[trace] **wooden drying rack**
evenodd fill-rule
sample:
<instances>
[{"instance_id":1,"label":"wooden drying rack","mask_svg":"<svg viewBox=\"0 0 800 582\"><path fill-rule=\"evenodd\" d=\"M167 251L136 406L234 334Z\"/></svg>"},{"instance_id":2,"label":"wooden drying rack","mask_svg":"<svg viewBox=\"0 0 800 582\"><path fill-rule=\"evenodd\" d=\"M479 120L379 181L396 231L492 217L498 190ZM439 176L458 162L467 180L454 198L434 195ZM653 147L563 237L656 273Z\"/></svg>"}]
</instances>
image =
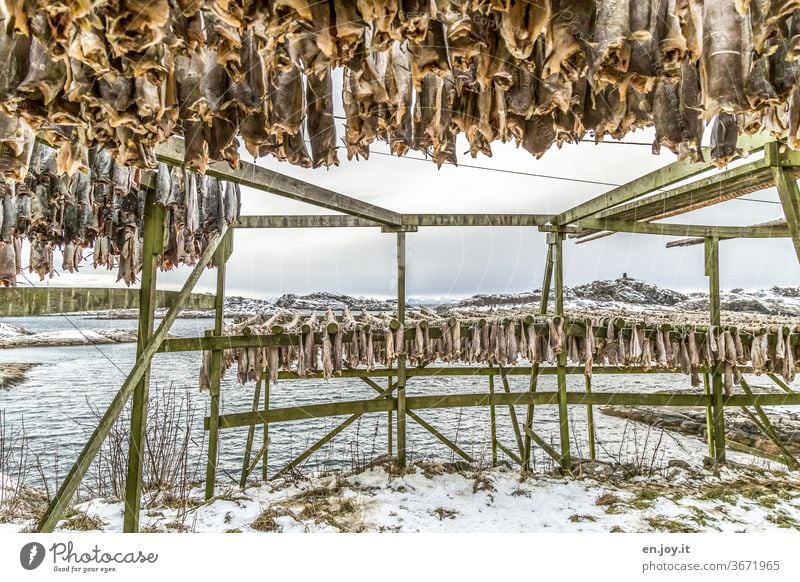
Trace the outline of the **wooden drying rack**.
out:
<instances>
[{"instance_id":1,"label":"wooden drying rack","mask_svg":"<svg viewBox=\"0 0 800 582\"><path fill-rule=\"evenodd\" d=\"M149 188L145 218L138 349L136 363L70 470L38 526L38 532L52 532L79 487L81 481L128 400L133 397L124 526L124 532L138 532L150 367L156 352L211 349L211 408L206 423L209 436L206 496L213 496L220 428L249 426L248 446L251 450L255 423L266 426L262 450L245 464L243 479L268 449L268 425L303 418L349 415L347 419L323 439L330 440L357 417L368 412L387 412L390 427L396 414L396 459L401 468L406 462L406 423L409 416L464 458L468 455L417 414L419 410L458 407L490 406L494 460L498 447L527 470L533 442L557 460L566 473L572 469L568 415L568 406L587 405L591 424L591 406L604 404L707 407L711 455L719 465L726 462L724 406L754 407L762 428L770 439L778 438L761 407L768 405L800 405L800 395L774 377L785 393L754 394L744 383L745 393L724 398L720 368L705 370L709 382L705 394L592 393L590 382L580 393L567 391L567 376L583 370L568 367L564 349L555 366L512 367L502 370L489 367L408 369L403 356L392 370L351 370L341 376L360 378L377 393L375 399L270 409L268 403L269 385L265 385L266 409L220 416L220 369L223 350L231 339L223 336L223 315L226 263L233 250L233 230L241 228L308 228L375 227L396 236L398 320L405 322L406 235L423 227L531 226L548 233L547 256L540 312L546 314L552 286L555 316L564 316L563 243L567 236L586 239L617 232L701 238L705 246L705 267L711 299L709 325L720 326L719 275L719 242L726 239L790 237L800 259L800 194L796 180L800 154L759 136L740 139L739 145L757 158L738 167L702 176L714 169L712 162L675 162L557 215L523 214L401 214L246 162L234 170L224 163L211 163L207 174L261 191L312 204L345 215L305 216L245 216L211 240L159 326L154 329L158 258L163 249L165 211L154 204L154 192ZM785 216L785 223L733 227L668 224L652 222L777 185ZM167 340L167 335L202 273L211 262L218 264L214 328L208 337ZM433 374L489 376L489 393L406 397L407 378ZM559 416L559 450L549 445L532 428L534 405L557 405ZM527 411L523 424L512 414L519 454L497 440L495 407L525 405ZM156 148L157 160L181 167L184 149L181 138L173 138ZM529 390L519 393L493 390L496 373L503 381L510 375L530 376ZM542 374L557 375L557 392L536 392L536 380ZM596 368L595 373L641 374L642 368ZM297 465L321 446L320 441L291 462ZM795 464L782 444L783 461ZM387 377L385 389L373 379ZM278 378L291 380L291 373L281 372Z\"/></svg>"}]
</instances>

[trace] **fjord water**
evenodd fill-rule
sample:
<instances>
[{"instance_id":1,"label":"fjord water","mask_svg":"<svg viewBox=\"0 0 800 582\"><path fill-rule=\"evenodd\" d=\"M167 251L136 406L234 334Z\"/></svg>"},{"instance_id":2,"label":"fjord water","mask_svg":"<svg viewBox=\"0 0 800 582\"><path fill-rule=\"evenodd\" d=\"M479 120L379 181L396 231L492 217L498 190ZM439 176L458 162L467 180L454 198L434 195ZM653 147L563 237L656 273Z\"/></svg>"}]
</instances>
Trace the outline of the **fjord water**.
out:
<instances>
[{"instance_id":1,"label":"fjord water","mask_svg":"<svg viewBox=\"0 0 800 582\"><path fill-rule=\"evenodd\" d=\"M5 411L7 424L19 428L24 424L31 452L39 456L49 480L62 478L94 428L97 416L91 410L103 411L123 382L135 359L135 344L0 349L0 363L35 363L24 383L0 392L0 409ZM595 410L598 458L629 462L640 456L654 454L655 463L705 454L705 444L699 439L672 434L653 433L641 425L634 426ZM157 354L151 375L153 397L158 398L163 388L171 386L179 398L194 408L191 455L202 478L205 465L203 419L208 412L209 394L197 389L201 353ZM386 453L386 412L364 415L309 459L302 470L346 469ZM474 458L486 461L490 458L489 408L422 410L419 414ZM325 382L318 380L279 381L270 391L271 408L375 397L375 392L360 379L335 379ZM339 417L278 424L270 427L269 469L272 474L346 418ZM107 320L73 315L0 319L4 323L20 326L31 332L136 329L137 320ZM632 392L689 389L689 378L681 374L618 376L594 375L592 391ZM438 377L411 378L407 386L407 395L474 393L488 393L488 377ZM238 483L247 428L221 430L218 480L223 486ZM409 459L452 461L453 453L409 418L408 425ZM255 383L239 386L233 366L222 382L222 413L244 412L251 409ZM558 444L558 419L556 406L537 406L535 414L535 428L549 443ZM588 456L585 406L571 406L569 427L575 437L573 455ZM214 325L210 319L178 319L171 333L180 336L199 336ZM498 407L498 437L508 447L516 451L516 440L507 407ZM508 378L513 391L528 390L528 378L521 375ZM533 457L539 470L551 467L551 460L536 447ZM539 383L539 391L555 391L555 376L543 376ZM584 376L573 376L568 379L570 391L584 391ZM517 406L517 415L522 423L526 412L524 406ZM258 427L254 452L262 440ZM504 389L498 377L494 388L499 392Z\"/></svg>"}]
</instances>

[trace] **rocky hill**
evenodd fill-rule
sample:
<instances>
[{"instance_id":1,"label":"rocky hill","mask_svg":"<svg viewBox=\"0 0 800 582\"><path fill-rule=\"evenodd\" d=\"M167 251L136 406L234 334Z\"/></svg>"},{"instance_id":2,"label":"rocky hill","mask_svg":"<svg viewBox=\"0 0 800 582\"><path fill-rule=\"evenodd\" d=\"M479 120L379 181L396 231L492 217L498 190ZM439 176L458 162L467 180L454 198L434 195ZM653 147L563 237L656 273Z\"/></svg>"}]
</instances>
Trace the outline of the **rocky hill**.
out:
<instances>
[{"instance_id":1,"label":"rocky hill","mask_svg":"<svg viewBox=\"0 0 800 582\"><path fill-rule=\"evenodd\" d=\"M708 311L708 294L700 292L684 293L626 277L614 280L606 280L565 288L565 299L567 307L578 309L606 308L639 311L650 306L668 310L683 311ZM306 310L323 312L328 309L339 311L346 306L353 311L396 311L396 301L352 296L328 292L318 292L305 295L286 294L273 301L235 297L226 298L226 312L232 316L268 312L278 309ZM721 293L722 311L780 316L800 316L800 287L773 287L768 289L754 290L735 289ZM477 294L461 300L438 302L434 307L440 313L451 311L481 311L497 309L521 308L538 309L541 296L540 289L529 292L510 294ZM413 308L425 303L415 302L412 298L409 307Z\"/></svg>"},{"instance_id":2,"label":"rocky hill","mask_svg":"<svg viewBox=\"0 0 800 582\"><path fill-rule=\"evenodd\" d=\"M382 300L360 297L355 297L327 292L318 292L300 296L292 294L285 294L275 301L274 307L283 309L324 311L328 309L341 310L346 306L352 311L392 311L396 309L397 302L393 300Z\"/></svg>"}]
</instances>

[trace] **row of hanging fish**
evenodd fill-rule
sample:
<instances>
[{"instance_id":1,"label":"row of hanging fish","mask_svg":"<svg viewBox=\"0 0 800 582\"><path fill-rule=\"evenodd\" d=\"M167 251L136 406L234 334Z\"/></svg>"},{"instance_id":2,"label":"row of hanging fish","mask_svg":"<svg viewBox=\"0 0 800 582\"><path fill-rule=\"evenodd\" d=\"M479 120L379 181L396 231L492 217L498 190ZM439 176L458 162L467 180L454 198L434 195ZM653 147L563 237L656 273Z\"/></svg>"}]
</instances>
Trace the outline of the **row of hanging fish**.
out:
<instances>
[{"instance_id":1,"label":"row of hanging fish","mask_svg":"<svg viewBox=\"0 0 800 582\"><path fill-rule=\"evenodd\" d=\"M656 126L655 150L665 146L683 158L698 159L704 123L714 120L712 156L722 165L737 154L736 139L741 132L767 132L800 147L800 97L797 81L800 64L800 4L795 0L397 0L165 0L98 2L6 0L0 28L0 106L11 118L0 123L0 170L8 177L20 176L22 160L19 137L28 130L43 132L49 142L64 145L63 168L72 170L85 166L87 147L107 148L121 164L154 168L153 147L175 134L183 135L187 166L203 173L211 159L239 164L239 136L253 156L271 155L296 165L320 167L338 164L337 145L342 139L348 158L368 157L370 144L381 139L398 155L421 150L438 164L457 162L456 135L465 134L471 155L490 154L492 141L515 141L538 158L554 145L578 141L591 131L598 141L607 135L620 138L639 127ZM334 114L334 71L342 67L342 99L346 119L344 135L338 137Z\"/></svg>"},{"instance_id":2,"label":"row of hanging fish","mask_svg":"<svg viewBox=\"0 0 800 582\"><path fill-rule=\"evenodd\" d=\"M755 373L773 373L792 383L800 365L800 325L751 328L747 333L736 327L687 326L679 331L644 322L621 322L616 318L580 319L523 317L448 319L425 317L407 322L405 326L388 315L377 317L365 314L357 321L347 310L339 321L329 311L324 318L310 317L304 322L299 314L292 315L289 323L281 323L277 313L265 322L256 320L226 327L224 335L264 335L278 340L274 346L223 351L222 372L237 364L237 377L240 383L257 380L265 369L275 382L279 370L293 371L302 377L316 373L327 379L349 368L391 366L402 355L411 365L424 366L436 361L499 366L515 365L521 360L534 364L557 364L561 353L571 365L583 366L585 375L592 376L593 366L627 366L680 371L691 376L692 386L699 386L701 370L720 370L727 395L740 383L742 366L750 365ZM201 388L208 388L211 352L205 352L200 378Z\"/></svg>"},{"instance_id":3,"label":"row of hanging fish","mask_svg":"<svg viewBox=\"0 0 800 582\"><path fill-rule=\"evenodd\" d=\"M143 222L147 189L141 183L143 171L116 163L108 150L92 150L87 159L87 169L70 174L58 172L58 151L40 143L32 151L29 170L20 183L0 178L0 286L15 286L17 275L23 272L22 242L26 237L30 242L30 255L26 267L42 280L55 274L54 249L59 248L63 257L62 269L67 272L76 272L84 259L90 255L95 268L118 269L118 279L129 285L134 283L142 265ZM164 253L161 258L161 268L167 270L182 264L193 265L212 237L239 217L240 193L238 185L219 181L214 178L160 164L155 171L147 170L149 177L155 180L155 202L165 207L167 216Z\"/></svg>"}]
</instances>

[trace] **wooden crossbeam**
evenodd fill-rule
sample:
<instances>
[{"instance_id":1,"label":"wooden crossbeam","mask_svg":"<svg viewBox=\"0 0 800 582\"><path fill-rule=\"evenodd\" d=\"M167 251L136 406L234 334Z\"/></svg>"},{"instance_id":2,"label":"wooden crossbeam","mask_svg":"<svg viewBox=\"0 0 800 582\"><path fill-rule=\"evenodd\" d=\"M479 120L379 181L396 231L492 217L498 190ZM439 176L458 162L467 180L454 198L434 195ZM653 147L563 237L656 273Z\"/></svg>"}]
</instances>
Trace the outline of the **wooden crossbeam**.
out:
<instances>
[{"instance_id":1,"label":"wooden crossbeam","mask_svg":"<svg viewBox=\"0 0 800 582\"><path fill-rule=\"evenodd\" d=\"M365 218L347 215L268 215L254 216L241 216L234 228L239 229L263 229L286 228L352 228L383 227L383 223Z\"/></svg>"},{"instance_id":2,"label":"wooden crossbeam","mask_svg":"<svg viewBox=\"0 0 800 582\"><path fill-rule=\"evenodd\" d=\"M546 224L552 219L552 215L540 214L403 214L403 224L407 226L427 227L452 227L493 226L498 227L527 226L538 226Z\"/></svg>"},{"instance_id":3,"label":"wooden crossbeam","mask_svg":"<svg viewBox=\"0 0 800 582\"><path fill-rule=\"evenodd\" d=\"M665 236L698 237L716 236L721 239L744 238L783 238L791 236L789 229L783 225L761 226L728 226L694 225L666 223L644 222L606 218L600 219L586 219L577 223L578 230L596 231L601 230L606 231ZM551 230L551 227L542 227L541 230Z\"/></svg>"},{"instance_id":4,"label":"wooden crossbeam","mask_svg":"<svg viewBox=\"0 0 800 582\"><path fill-rule=\"evenodd\" d=\"M279 423L331 416L344 416L358 413L362 414L397 410L396 400L381 398L373 400L344 401L284 408L276 408L265 411L233 413L219 416L219 428L224 429L245 426L255 423ZM510 394L496 393L492 396L484 392L469 394L447 394L405 397L407 410L460 408L471 407L521 405L558 405L558 392L515 392ZM587 392L566 392L565 398L568 405L596 405L695 407L706 407L712 403L712 397L702 394L639 393ZM800 394L752 394L735 394L722 399L722 406L800 406ZM207 417L205 423L207 429L208 421Z\"/></svg>"},{"instance_id":5,"label":"wooden crossbeam","mask_svg":"<svg viewBox=\"0 0 800 582\"><path fill-rule=\"evenodd\" d=\"M714 168L714 164L710 159L710 148L702 148L703 157L706 161L691 163L677 161L656 170L589 200L555 216L552 224L564 225L592 216L650 193L660 188L666 187L686 179L691 178ZM748 151L753 151L763 148L772 138L761 133L754 136L741 136L738 144L741 149Z\"/></svg>"},{"instance_id":6,"label":"wooden crossbeam","mask_svg":"<svg viewBox=\"0 0 800 582\"><path fill-rule=\"evenodd\" d=\"M770 187L774 184L774 179L768 165L768 159L764 157L748 163L678 187L666 190L638 200L627 203L599 213L592 218L622 218L632 220L652 220L683 213L703 207L715 202L740 196Z\"/></svg>"},{"instance_id":7,"label":"wooden crossbeam","mask_svg":"<svg viewBox=\"0 0 800 582\"><path fill-rule=\"evenodd\" d=\"M395 212L277 172L254 164L242 161L237 169L233 169L227 162L213 162L209 164L206 174L217 178L320 207L371 220L388 225L401 226L401 215ZM182 138L174 137L155 147L156 160L175 166L184 166L184 143Z\"/></svg>"},{"instance_id":8,"label":"wooden crossbeam","mask_svg":"<svg viewBox=\"0 0 800 582\"><path fill-rule=\"evenodd\" d=\"M675 241L671 241L666 244L666 248L686 247L699 245L705 243L705 234L704 236L688 238ZM768 226L784 228L788 233L788 227L785 219L778 219L753 225L747 228L754 228ZM719 240L728 240L721 236Z\"/></svg>"},{"instance_id":9,"label":"wooden crossbeam","mask_svg":"<svg viewBox=\"0 0 800 582\"><path fill-rule=\"evenodd\" d=\"M283 215L241 216L235 228L341 228L390 227L394 233L399 229L408 232L416 231L420 227L518 227L541 226L547 224L552 217L544 214L401 214L402 225L388 225L379 221L358 216L342 215Z\"/></svg>"}]
</instances>

